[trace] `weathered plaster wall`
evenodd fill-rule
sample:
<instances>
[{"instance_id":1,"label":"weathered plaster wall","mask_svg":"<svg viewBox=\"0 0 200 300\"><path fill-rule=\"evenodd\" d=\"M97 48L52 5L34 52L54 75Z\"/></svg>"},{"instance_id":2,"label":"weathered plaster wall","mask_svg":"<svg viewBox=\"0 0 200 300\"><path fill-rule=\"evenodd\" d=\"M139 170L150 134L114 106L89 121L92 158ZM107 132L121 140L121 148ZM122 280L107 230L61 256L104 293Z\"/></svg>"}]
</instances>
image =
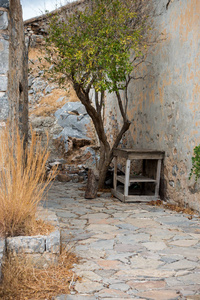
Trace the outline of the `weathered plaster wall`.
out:
<instances>
[{"instance_id":1,"label":"weathered plaster wall","mask_svg":"<svg viewBox=\"0 0 200 300\"><path fill-rule=\"evenodd\" d=\"M127 145L129 147L164 150L166 154L164 162L164 173L162 177L162 189L165 199L173 200L189 206L200 211L200 201L199 184L195 185L193 181L189 181L188 177L191 167L191 160L194 146L200 144L200 41L200 0L175 0L173 1L161 0L152 2L156 9L156 15L154 18L155 27L154 34L160 37L163 40L151 47L147 59L148 63L143 64L135 72L136 76L146 76L144 79L131 82L129 93L130 100L128 112L129 117L132 122L130 131L127 135L128 140ZM111 106L110 111L114 111ZM168 8L166 6L169 1Z\"/></svg>"},{"instance_id":2,"label":"weathered plaster wall","mask_svg":"<svg viewBox=\"0 0 200 300\"><path fill-rule=\"evenodd\" d=\"M5 121L8 117L11 122L15 122L19 125L21 132L25 135L25 139L27 139L28 133L28 59L24 37L24 28L22 16L22 10L20 0L0 0L0 120Z\"/></svg>"}]
</instances>

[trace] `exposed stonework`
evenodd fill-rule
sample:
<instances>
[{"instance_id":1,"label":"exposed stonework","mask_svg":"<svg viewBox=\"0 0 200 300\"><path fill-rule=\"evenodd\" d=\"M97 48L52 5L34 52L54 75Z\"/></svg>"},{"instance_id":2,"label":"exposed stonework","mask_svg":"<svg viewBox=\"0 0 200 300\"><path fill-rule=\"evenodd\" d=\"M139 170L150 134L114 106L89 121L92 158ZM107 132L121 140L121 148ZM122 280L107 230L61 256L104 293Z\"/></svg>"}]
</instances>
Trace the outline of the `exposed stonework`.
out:
<instances>
[{"instance_id":1,"label":"exposed stonework","mask_svg":"<svg viewBox=\"0 0 200 300\"><path fill-rule=\"evenodd\" d=\"M199 191L198 184L188 180L188 176L191 168L191 160L194 146L200 144L199 115L199 99L200 85L199 65L200 49L199 45L200 33L199 29L200 15L200 2L197 0L168 1L164 0L159 1L151 0L150 5L155 8L154 18L150 21L154 23L154 34L159 37L160 41L151 47L145 63L139 66L135 72L136 77L140 76L145 78L137 81L132 81L129 90L129 99L128 115L132 123L129 131L122 141L121 145L127 147L164 150L166 154L163 167L161 185L162 197L168 200L178 202L200 211ZM105 114L105 118L107 126L107 132L110 132L110 140L112 141L119 127L120 119L120 114L113 105L113 93L107 96L107 103L108 107ZM36 36L40 35L45 32L48 21L47 15L42 17L26 21L25 26L27 32L32 32L33 40L37 40ZM65 6L62 10L76 9L82 5L84 1L79 1L70 6Z\"/></svg>"},{"instance_id":2,"label":"exposed stonework","mask_svg":"<svg viewBox=\"0 0 200 300\"><path fill-rule=\"evenodd\" d=\"M29 20L25 22L25 26L26 38L30 40L29 57L29 78L28 82L29 90L29 121L33 128L42 139L42 142L46 143L46 132L48 132L49 140L49 149L51 154L50 159L53 160L64 158L68 164L79 165L90 167L97 162L94 158L95 150L89 146L95 146L96 140L96 136L93 125L84 107L80 102L70 84L64 87L60 87L51 77L51 73L45 72L40 67L44 63L48 72L54 69L53 65L48 66L44 59L45 53L44 49L45 37L47 30L48 19L46 15L41 17ZM75 8L81 9L84 1L80 1L65 6L61 11L70 11Z\"/></svg>"},{"instance_id":3,"label":"exposed stonework","mask_svg":"<svg viewBox=\"0 0 200 300\"><path fill-rule=\"evenodd\" d=\"M16 122L19 126L23 135L25 136L25 140L27 139L28 129L28 81L27 83L28 75L28 63L24 37L24 31L22 15L22 10L20 0L1 0L0 3L0 120L4 121L9 117L10 122Z\"/></svg>"},{"instance_id":4,"label":"exposed stonework","mask_svg":"<svg viewBox=\"0 0 200 300\"><path fill-rule=\"evenodd\" d=\"M45 236L43 235L32 236L28 236L8 237L6 240L6 249L7 253L12 253L13 255L17 254L19 255L21 254L31 260L33 264L39 267L46 267L50 263L54 262L55 263L57 262L60 254L61 248L60 232L58 220L55 213L44 209L41 206L38 210L36 217L40 219L50 223L51 225L55 227L54 231ZM1 243L0 245L0 252L1 250Z\"/></svg>"},{"instance_id":5,"label":"exposed stonework","mask_svg":"<svg viewBox=\"0 0 200 300\"><path fill-rule=\"evenodd\" d=\"M8 80L7 79L9 67L9 53L8 22L8 12L6 8L4 7L8 7L8 1L1 1L0 4L0 117L1 121L5 121L7 119L8 115L8 109L9 111L8 105L8 101L6 93L7 89L7 84Z\"/></svg>"}]
</instances>

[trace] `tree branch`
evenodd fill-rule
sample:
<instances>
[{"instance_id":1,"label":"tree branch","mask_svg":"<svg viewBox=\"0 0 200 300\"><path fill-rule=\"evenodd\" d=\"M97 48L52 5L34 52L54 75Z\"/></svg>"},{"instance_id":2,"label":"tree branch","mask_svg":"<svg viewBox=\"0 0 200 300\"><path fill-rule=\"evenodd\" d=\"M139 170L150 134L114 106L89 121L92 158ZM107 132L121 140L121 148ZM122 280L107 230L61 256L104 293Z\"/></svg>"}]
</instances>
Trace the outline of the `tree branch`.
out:
<instances>
[{"instance_id":1,"label":"tree branch","mask_svg":"<svg viewBox=\"0 0 200 300\"><path fill-rule=\"evenodd\" d=\"M124 123L125 123L127 119L123 106L121 98L119 91L115 91L117 97L118 103L122 117L123 117Z\"/></svg>"},{"instance_id":2,"label":"tree branch","mask_svg":"<svg viewBox=\"0 0 200 300\"><path fill-rule=\"evenodd\" d=\"M128 120L125 122L124 123L120 131L117 136L114 144L111 150L111 154L113 155L113 152L114 148L117 148L121 140L123 135L129 128L131 124L132 123Z\"/></svg>"}]
</instances>

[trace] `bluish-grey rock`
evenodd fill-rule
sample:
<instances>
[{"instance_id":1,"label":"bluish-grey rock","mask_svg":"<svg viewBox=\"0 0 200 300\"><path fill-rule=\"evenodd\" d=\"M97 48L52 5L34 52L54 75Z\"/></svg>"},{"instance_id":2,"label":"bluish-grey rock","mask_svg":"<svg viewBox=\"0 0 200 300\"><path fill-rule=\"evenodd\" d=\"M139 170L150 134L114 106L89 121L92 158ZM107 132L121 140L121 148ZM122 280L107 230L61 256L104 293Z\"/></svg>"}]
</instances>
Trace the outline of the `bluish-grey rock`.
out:
<instances>
[{"instance_id":1,"label":"bluish-grey rock","mask_svg":"<svg viewBox=\"0 0 200 300\"><path fill-rule=\"evenodd\" d=\"M10 237L6 239L7 245L7 250L8 252L21 253L44 253L45 249L45 237L43 236L20 236L18 237Z\"/></svg>"},{"instance_id":2,"label":"bluish-grey rock","mask_svg":"<svg viewBox=\"0 0 200 300\"><path fill-rule=\"evenodd\" d=\"M8 26L8 16L7 12L1 11L0 12L0 30L6 30Z\"/></svg>"},{"instance_id":3,"label":"bluish-grey rock","mask_svg":"<svg viewBox=\"0 0 200 300\"><path fill-rule=\"evenodd\" d=\"M7 8L9 8L9 0L0 0L0 7Z\"/></svg>"},{"instance_id":4,"label":"bluish-grey rock","mask_svg":"<svg viewBox=\"0 0 200 300\"><path fill-rule=\"evenodd\" d=\"M46 82L40 78L36 78L34 81L33 85L32 83L32 88L34 91L35 92L43 91L46 87L47 86L47 82Z\"/></svg>"},{"instance_id":5,"label":"bluish-grey rock","mask_svg":"<svg viewBox=\"0 0 200 300\"><path fill-rule=\"evenodd\" d=\"M60 232L61 231L57 230L53 232L48 235L46 239L46 251L49 252L57 254L61 253L60 252Z\"/></svg>"},{"instance_id":6,"label":"bluish-grey rock","mask_svg":"<svg viewBox=\"0 0 200 300\"><path fill-rule=\"evenodd\" d=\"M7 87L8 81L7 76L0 76L0 91L5 92L7 91Z\"/></svg>"},{"instance_id":7,"label":"bluish-grey rock","mask_svg":"<svg viewBox=\"0 0 200 300\"><path fill-rule=\"evenodd\" d=\"M87 113L85 108L81 102L69 102L67 103L60 109L56 111L55 115L58 120L60 116L65 113L70 112L74 113L78 115L82 115L80 114L86 115Z\"/></svg>"},{"instance_id":8,"label":"bluish-grey rock","mask_svg":"<svg viewBox=\"0 0 200 300\"><path fill-rule=\"evenodd\" d=\"M0 241L0 281L2 277L1 268L2 270L2 267L3 257L5 253L5 247L6 249L5 244L5 239L1 238Z\"/></svg>"},{"instance_id":9,"label":"bluish-grey rock","mask_svg":"<svg viewBox=\"0 0 200 300\"><path fill-rule=\"evenodd\" d=\"M9 111L9 104L6 96L3 92L3 96L1 98L1 92L0 94L0 121L4 121L7 120L8 115Z\"/></svg>"}]
</instances>

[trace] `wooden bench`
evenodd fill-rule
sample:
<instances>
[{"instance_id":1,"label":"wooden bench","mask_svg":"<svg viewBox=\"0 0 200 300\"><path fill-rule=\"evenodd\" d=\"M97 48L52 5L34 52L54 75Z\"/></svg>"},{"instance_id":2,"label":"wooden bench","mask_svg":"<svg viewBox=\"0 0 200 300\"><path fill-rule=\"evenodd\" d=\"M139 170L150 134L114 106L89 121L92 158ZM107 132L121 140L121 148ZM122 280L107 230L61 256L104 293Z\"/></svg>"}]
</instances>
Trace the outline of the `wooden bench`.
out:
<instances>
[{"instance_id":1,"label":"wooden bench","mask_svg":"<svg viewBox=\"0 0 200 300\"><path fill-rule=\"evenodd\" d=\"M159 193L161 167L162 160L164 157L164 151L148 150L119 149L115 148L114 151L114 176L113 181L114 187L112 190L112 194L119 199L124 202L145 201L160 200ZM156 178L152 178L141 175L130 176L130 168L131 160L137 160L137 159L145 161L148 160L157 160ZM134 183L153 183L155 186L155 191L154 195L129 195L129 186ZM126 164L125 175L117 175L117 159L121 157L126 159ZM121 191L117 186L118 181L124 185L124 189ZM143 167L143 171L145 171L144 169Z\"/></svg>"}]
</instances>

